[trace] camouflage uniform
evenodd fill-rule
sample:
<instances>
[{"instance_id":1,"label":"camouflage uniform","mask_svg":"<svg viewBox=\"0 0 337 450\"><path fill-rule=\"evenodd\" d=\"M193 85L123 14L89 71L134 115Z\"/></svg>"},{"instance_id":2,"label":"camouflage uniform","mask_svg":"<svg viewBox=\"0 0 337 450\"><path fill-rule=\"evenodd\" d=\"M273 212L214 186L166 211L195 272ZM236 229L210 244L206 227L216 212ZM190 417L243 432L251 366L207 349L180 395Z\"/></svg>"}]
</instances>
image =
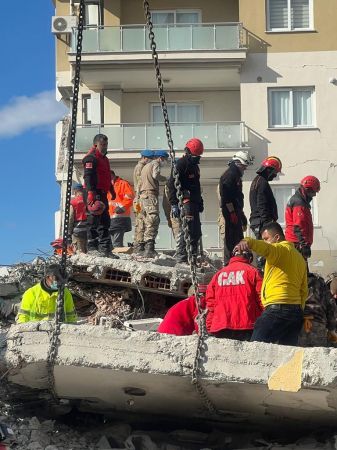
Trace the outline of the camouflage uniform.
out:
<instances>
[{"instance_id":1,"label":"camouflage uniform","mask_svg":"<svg viewBox=\"0 0 337 450\"><path fill-rule=\"evenodd\" d=\"M324 347L328 346L327 333L329 331L335 331L336 329L337 308L336 304L330 295L329 290L326 285L323 278L315 274L309 273L308 278L309 295L305 305L304 313L304 317L312 317L312 329L307 333L303 327L299 337L299 345L305 347L321 346Z\"/></svg>"},{"instance_id":2,"label":"camouflage uniform","mask_svg":"<svg viewBox=\"0 0 337 450\"><path fill-rule=\"evenodd\" d=\"M133 176L135 196L134 203L135 222L134 235L134 242L139 243L144 242L144 234L145 226L144 217L142 213L138 211L136 205L140 203L138 188L140 177L142 170L146 164L145 160L140 160L135 167Z\"/></svg>"},{"instance_id":3,"label":"camouflage uniform","mask_svg":"<svg viewBox=\"0 0 337 450\"><path fill-rule=\"evenodd\" d=\"M159 160L153 160L142 169L138 186L139 198L140 198L141 212L140 211L141 218L144 222L144 238L143 242L154 241L157 236L160 222L159 211L159 204L158 200L159 194L159 179L161 179L160 172L160 164Z\"/></svg>"},{"instance_id":4,"label":"camouflage uniform","mask_svg":"<svg viewBox=\"0 0 337 450\"><path fill-rule=\"evenodd\" d=\"M167 219L168 225L172 230L173 235L175 240L177 240L177 236L179 235L180 229L180 219L178 218L173 217L171 213L171 205L168 198L168 189L167 185L165 185L163 195L163 199L162 204L166 219Z\"/></svg>"},{"instance_id":5,"label":"camouflage uniform","mask_svg":"<svg viewBox=\"0 0 337 450\"><path fill-rule=\"evenodd\" d=\"M217 221L219 229L220 235L220 241L221 243L224 242L225 236L225 220L222 213L221 204L221 199L220 194L219 185L218 183L217 189L217 193L219 204L219 210L218 219Z\"/></svg>"}]
</instances>

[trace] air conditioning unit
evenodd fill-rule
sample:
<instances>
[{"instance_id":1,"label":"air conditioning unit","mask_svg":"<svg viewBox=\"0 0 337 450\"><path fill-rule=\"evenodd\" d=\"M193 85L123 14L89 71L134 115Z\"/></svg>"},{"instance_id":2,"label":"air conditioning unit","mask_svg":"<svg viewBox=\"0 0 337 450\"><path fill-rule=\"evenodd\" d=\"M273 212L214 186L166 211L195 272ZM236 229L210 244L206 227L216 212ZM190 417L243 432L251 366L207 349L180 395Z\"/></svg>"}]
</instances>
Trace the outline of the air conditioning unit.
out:
<instances>
[{"instance_id":1,"label":"air conditioning unit","mask_svg":"<svg viewBox=\"0 0 337 450\"><path fill-rule=\"evenodd\" d=\"M53 16L52 19L52 33L57 34L68 34L72 33L72 28L78 27L77 26L77 16Z\"/></svg>"}]
</instances>

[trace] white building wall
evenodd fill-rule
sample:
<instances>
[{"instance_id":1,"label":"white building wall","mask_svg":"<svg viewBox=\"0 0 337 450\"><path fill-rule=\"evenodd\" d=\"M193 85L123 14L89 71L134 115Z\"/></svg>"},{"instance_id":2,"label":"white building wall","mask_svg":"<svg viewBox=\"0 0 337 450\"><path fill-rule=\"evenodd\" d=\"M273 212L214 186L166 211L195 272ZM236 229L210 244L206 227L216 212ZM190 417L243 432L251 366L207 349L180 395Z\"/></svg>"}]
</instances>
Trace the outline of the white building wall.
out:
<instances>
[{"instance_id":1,"label":"white building wall","mask_svg":"<svg viewBox=\"0 0 337 450\"><path fill-rule=\"evenodd\" d=\"M306 175L316 175L321 181L321 191L317 197L318 213L318 226L315 230L313 250L315 251L311 260L312 268L325 274L337 269L337 207L337 151L336 126L337 86L331 83L330 79L337 76L337 52L304 52L302 53L284 53L250 54L241 74L241 102L242 120L255 132L251 136L252 151L256 158L256 166L266 155L276 155L282 159L284 173L276 183L284 185L296 184ZM268 129L268 87L301 87L304 86L315 86L315 106L316 124L315 128L296 130L284 130ZM244 189L247 194L249 187L247 181ZM248 175L250 180L254 176L253 172Z\"/></svg>"}]
</instances>

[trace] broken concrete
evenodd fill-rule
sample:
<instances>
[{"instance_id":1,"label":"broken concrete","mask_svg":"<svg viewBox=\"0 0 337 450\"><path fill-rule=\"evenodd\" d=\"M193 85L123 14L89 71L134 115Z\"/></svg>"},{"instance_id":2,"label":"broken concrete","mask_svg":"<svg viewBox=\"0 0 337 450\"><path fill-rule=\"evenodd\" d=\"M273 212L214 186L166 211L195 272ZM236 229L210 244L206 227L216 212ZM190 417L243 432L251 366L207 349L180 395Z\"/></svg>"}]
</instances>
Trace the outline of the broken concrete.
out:
<instances>
[{"instance_id":1,"label":"broken concrete","mask_svg":"<svg viewBox=\"0 0 337 450\"><path fill-rule=\"evenodd\" d=\"M57 393L60 398L76 400L82 410L103 412L114 411L129 413L144 414L155 411L157 415L195 418L208 416L199 397L191 384L191 373L196 347L197 336L177 337L147 332L129 332L99 327L62 325L59 350L54 372ZM220 413L214 420L224 422L261 424L265 427L279 425L280 421L288 421L297 426L336 425L337 391L337 350L332 348L301 348L207 338L207 356L203 365L201 378L209 396ZM49 344L50 323L30 323L12 327L8 333L7 348L2 351L0 362L3 370L8 370L8 382L42 391L48 389L46 360Z\"/></svg>"}]
</instances>

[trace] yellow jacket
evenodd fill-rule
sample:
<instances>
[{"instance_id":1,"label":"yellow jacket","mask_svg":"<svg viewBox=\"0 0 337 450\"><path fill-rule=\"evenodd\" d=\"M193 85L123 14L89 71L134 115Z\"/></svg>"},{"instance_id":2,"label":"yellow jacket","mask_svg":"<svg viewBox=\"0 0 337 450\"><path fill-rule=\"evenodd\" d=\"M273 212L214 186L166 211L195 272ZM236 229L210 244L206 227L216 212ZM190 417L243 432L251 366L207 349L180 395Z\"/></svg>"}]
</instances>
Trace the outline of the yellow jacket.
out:
<instances>
[{"instance_id":1,"label":"yellow jacket","mask_svg":"<svg viewBox=\"0 0 337 450\"><path fill-rule=\"evenodd\" d=\"M53 292L50 294L42 288L41 283L38 283L26 291L23 295L17 319L17 323L21 323L33 321L51 320L54 319L58 295L58 291ZM64 322L76 322L77 318L71 293L66 287L64 293Z\"/></svg>"},{"instance_id":2,"label":"yellow jacket","mask_svg":"<svg viewBox=\"0 0 337 450\"><path fill-rule=\"evenodd\" d=\"M261 298L263 306L265 307L271 304L299 304L304 308L306 300L308 296L307 268L305 261L301 254L296 250L293 244L287 241L283 241L273 244L269 244L263 241L250 238L245 238L250 248L258 254L266 258L264 277L261 290Z\"/></svg>"}]
</instances>

